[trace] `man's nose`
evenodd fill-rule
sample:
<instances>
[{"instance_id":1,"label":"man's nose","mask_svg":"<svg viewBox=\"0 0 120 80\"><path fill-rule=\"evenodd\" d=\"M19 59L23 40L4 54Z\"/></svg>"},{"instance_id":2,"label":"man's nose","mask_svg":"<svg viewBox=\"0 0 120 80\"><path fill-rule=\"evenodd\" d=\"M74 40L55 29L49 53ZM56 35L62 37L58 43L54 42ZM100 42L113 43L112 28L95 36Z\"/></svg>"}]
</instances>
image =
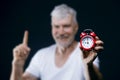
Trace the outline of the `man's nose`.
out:
<instances>
[{"instance_id":1,"label":"man's nose","mask_svg":"<svg viewBox=\"0 0 120 80\"><path fill-rule=\"evenodd\" d=\"M64 34L65 32L64 27L60 27L59 32L60 34Z\"/></svg>"}]
</instances>

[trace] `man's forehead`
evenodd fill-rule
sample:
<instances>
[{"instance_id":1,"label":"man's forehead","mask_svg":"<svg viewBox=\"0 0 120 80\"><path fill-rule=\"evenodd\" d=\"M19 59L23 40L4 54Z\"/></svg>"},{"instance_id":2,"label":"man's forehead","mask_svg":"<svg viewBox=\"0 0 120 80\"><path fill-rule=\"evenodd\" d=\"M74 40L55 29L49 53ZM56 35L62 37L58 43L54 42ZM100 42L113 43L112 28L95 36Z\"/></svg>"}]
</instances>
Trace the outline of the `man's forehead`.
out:
<instances>
[{"instance_id":1,"label":"man's forehead","mask_svg":"<svg viewBox=\"0 0 120 80\"><path fill-rule=\"evenodd\" d=\"M52 16L52 22L71 22L73 20L73 16L69 15L63 18L59 18L54 16L53 18Z\"/></svg>"}]
</instances>

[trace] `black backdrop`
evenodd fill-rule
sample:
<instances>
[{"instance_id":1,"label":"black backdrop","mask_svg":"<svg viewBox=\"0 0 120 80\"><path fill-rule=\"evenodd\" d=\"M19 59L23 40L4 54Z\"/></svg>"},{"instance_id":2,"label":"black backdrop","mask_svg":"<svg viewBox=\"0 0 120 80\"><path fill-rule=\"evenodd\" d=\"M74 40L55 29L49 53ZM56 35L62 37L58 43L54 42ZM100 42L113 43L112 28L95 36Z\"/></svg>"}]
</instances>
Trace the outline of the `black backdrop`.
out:
<instances>
[{"instance_id":1,"label":"black backdrop","mask_svg":"<svg viewBox=\"0 0 120 80\"><path fill-rule=\"evenodd\" d=\"M45 47L54 43L54 42L51 36L50 14L50 13L54 6L63 3L65 3L77 10L78 14L78 20L80 27L77 35L76 36L76 40L80 41L79 40L79 35L82 30L86 28L92 28L97 34L104 42L104 51L100 52L99 57L101 61L101 66L100 68L105 80L113 80L117 78L119 78L119 64L120 66L119 59L120 54L119 51L119 44L120 38L119 34L120 12L119 10L120 6L120 2L116 0L89 0L77 0L79 1L72 0L74 1L68 0L42 0L44 1L36 0L1 0L0 3L0 80L9 80L11 69L12 54L12 50L17 44L21 43L23 36L24 31L27 30L29 31L29 46L31 47L31 51L30 55L27 60L25 67L26 68L31 58L35 53L38 49Z\"/></svg>"}]
</instances>

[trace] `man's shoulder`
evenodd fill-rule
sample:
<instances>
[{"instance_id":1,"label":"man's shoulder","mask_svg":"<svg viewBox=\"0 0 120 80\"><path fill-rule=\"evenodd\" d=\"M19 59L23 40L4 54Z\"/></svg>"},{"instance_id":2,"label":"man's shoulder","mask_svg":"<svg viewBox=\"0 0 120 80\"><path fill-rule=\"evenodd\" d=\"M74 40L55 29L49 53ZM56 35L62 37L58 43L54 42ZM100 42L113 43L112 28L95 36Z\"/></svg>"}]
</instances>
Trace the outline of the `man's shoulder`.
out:
<instances>
[{"instance_id":1,"label":"man's shoulder","mask_svg":"<svg viewBox=\"0 0 120 80\"><path fill-rule=\"evenodd\" d=\"M37 51L37 54L44 54L49 52L49 53L54 50L55 50L56 46L56 44L52 44L52 45L42 48Z\"/></svg>"},{"instance_id":2,"label":"man's shoulder","mask_svg":"<svg viewBox=\"0 0 120 80\"><path fill-rule=\"evenodd\" d=\"M55 50L55 46L57 45L54 44L50 45L50 46L39 49L34 55L32 59L34 61L38 61L36 62L40 61L43 62L41 61L46 62L43 60L45 60L50 56L51 56L52 53L53 55L53 50Z\"/></svg>"},{"instance_id":3,"label":"man's shoulder","mask_svg":"<svg viewBox=\"0 0 120 80\"><path fill-rule=\"evenodd\" d=\"M40 49L37 51L45 51L53 49L55 49L56 45L57 44L53 44L51 45Z\"/></svg>"}]
</instances>

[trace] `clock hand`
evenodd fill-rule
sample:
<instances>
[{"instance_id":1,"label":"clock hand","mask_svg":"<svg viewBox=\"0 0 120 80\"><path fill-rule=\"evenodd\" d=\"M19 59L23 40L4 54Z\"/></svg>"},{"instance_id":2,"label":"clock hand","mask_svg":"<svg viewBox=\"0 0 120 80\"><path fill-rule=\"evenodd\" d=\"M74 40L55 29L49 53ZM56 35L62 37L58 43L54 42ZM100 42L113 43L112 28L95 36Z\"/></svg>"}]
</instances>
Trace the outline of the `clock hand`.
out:
<instances>
[{"instance_id":1,"label":"clock hand","mask_svg":"<svg viewBox=\"0 0 120 80\"><path fill-rule=\"evenodd\" d=\"M88 37L87 39L87 44L89 44Z\"/></svg>"}]
</instances>

